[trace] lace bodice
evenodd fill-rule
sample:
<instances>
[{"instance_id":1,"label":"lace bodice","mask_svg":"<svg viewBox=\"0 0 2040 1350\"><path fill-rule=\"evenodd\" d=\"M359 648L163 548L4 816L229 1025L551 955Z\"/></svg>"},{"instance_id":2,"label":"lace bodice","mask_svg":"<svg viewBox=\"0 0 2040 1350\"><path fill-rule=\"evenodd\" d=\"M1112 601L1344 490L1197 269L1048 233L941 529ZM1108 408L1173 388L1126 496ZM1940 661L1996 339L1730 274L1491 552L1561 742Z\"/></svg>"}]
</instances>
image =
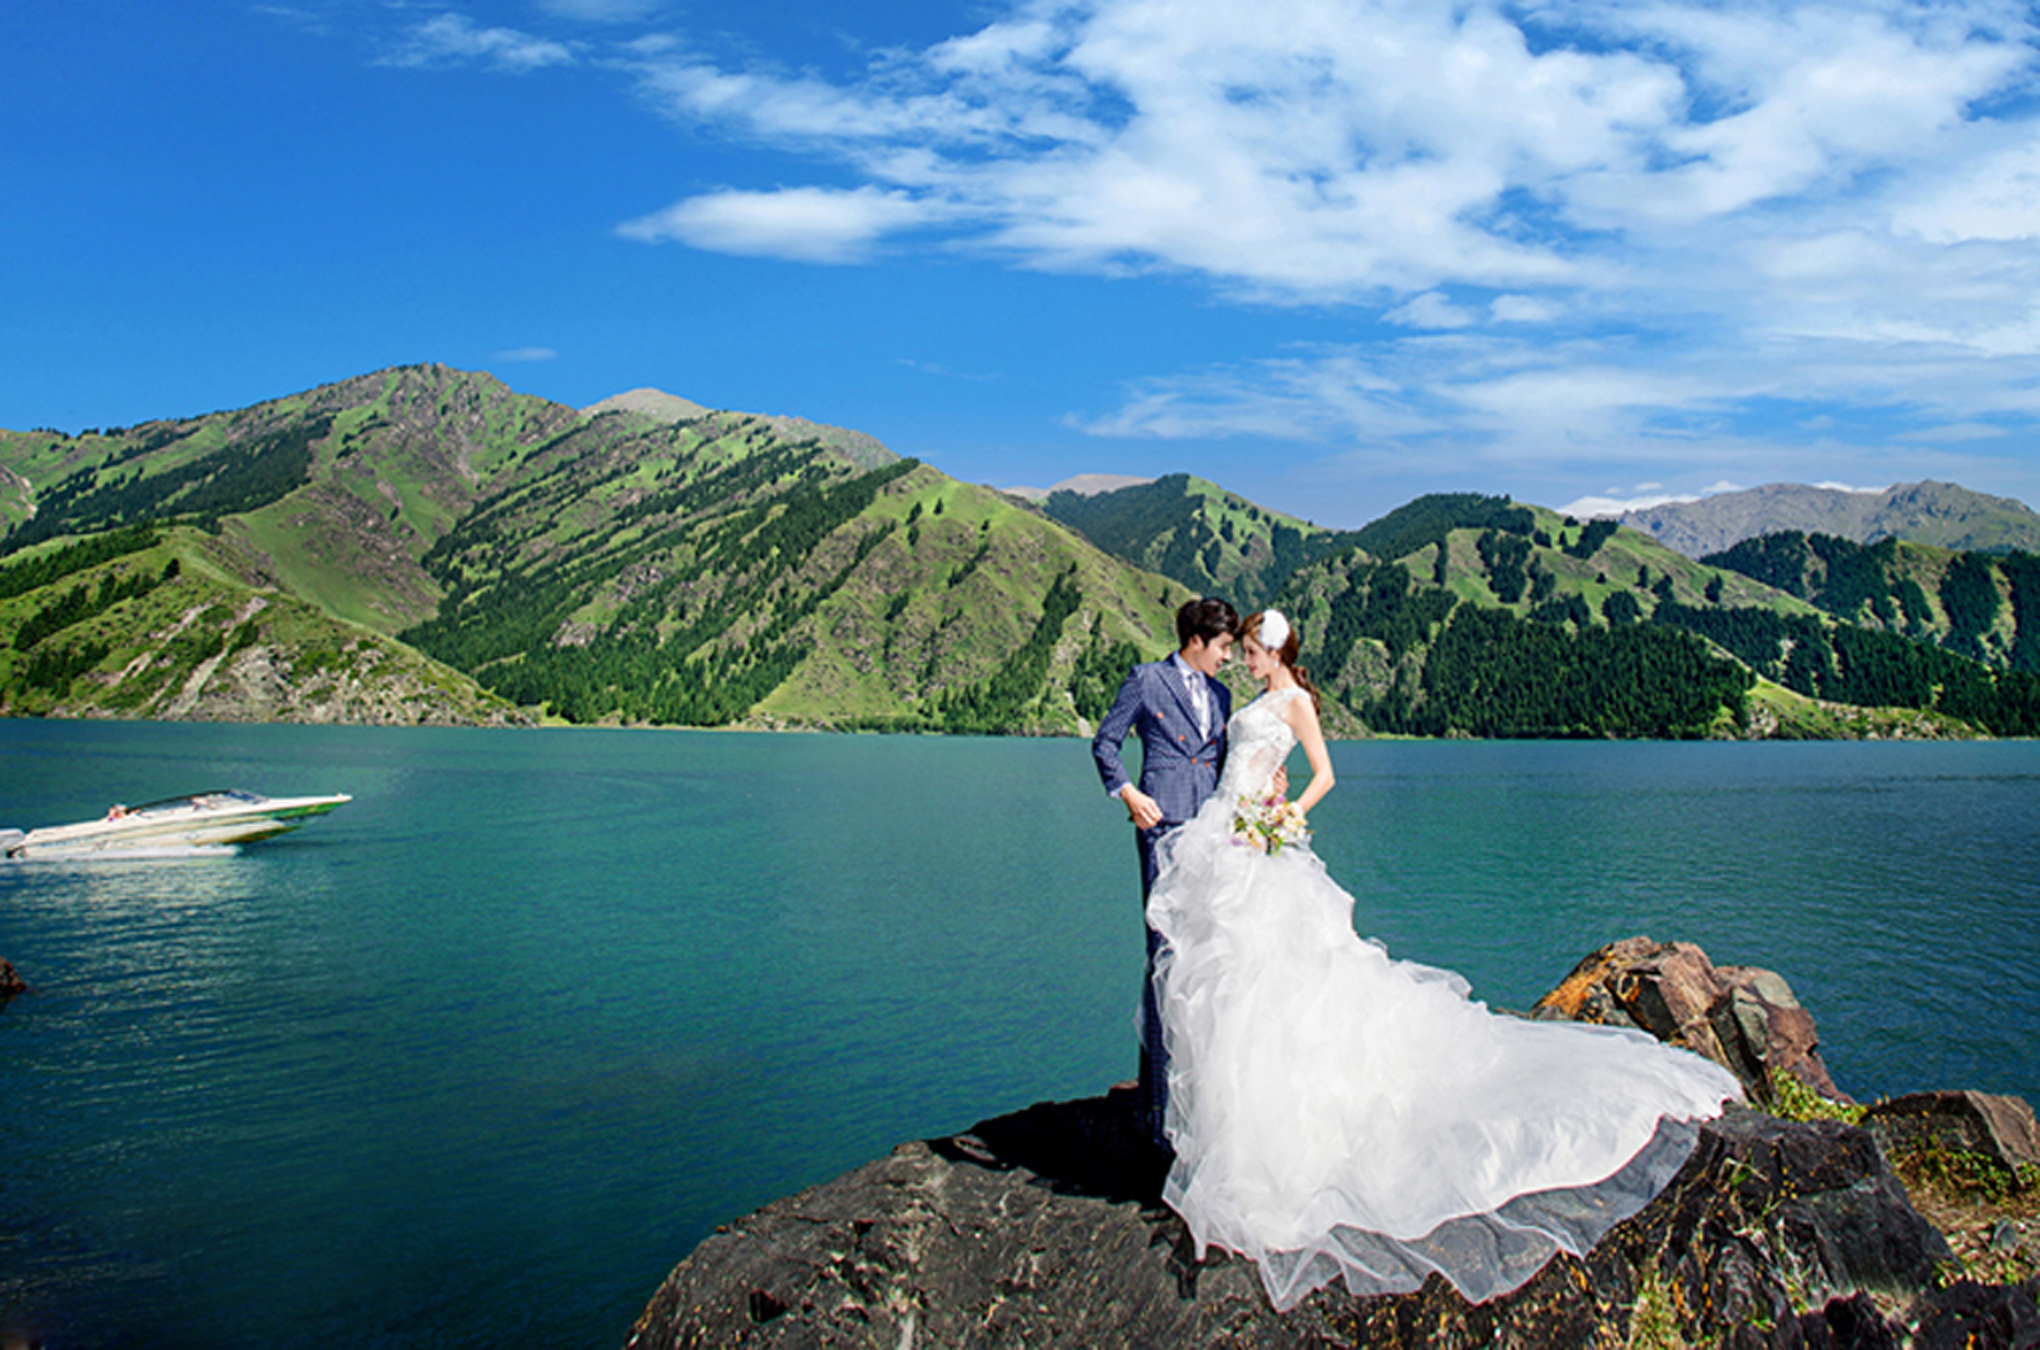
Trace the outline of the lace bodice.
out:
<instances>
[{"instance_id":1,"label":"lace bodice","mask_svg":"<svg viewBox=\"0 0 2040 1350\"><path fill-rule=\"evenodd\" d=\"M1309 696L1299 687L1262 694L1236 712L1228 724L1227 763L1216 794L1229 800L1248 793L1261 793L1296 743L1296 735L1284 719L1284 709L1292 699Z\"/></svg>"}]
</instances>

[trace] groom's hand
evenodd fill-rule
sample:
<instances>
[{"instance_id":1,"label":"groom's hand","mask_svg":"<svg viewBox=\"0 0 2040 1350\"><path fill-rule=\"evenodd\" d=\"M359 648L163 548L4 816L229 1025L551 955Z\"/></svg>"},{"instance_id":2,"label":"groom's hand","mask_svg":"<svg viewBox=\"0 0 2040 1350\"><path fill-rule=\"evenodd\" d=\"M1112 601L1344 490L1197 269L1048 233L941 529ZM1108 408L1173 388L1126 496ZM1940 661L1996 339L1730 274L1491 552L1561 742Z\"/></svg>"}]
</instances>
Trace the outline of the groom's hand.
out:
<instances>
[{"instance_id":1,"label":"groom's hand","mask_svg":"<svg viewBox=\"0 0 2040 1350\"><path fill-rule=\"evenodd\" d=\"M1163 820L1162 811L1153 799L1129 784L1121 793L1121 799L1127 807L1131 821L1140 829L1152 828Z\"/></svg>"}]
</instances>

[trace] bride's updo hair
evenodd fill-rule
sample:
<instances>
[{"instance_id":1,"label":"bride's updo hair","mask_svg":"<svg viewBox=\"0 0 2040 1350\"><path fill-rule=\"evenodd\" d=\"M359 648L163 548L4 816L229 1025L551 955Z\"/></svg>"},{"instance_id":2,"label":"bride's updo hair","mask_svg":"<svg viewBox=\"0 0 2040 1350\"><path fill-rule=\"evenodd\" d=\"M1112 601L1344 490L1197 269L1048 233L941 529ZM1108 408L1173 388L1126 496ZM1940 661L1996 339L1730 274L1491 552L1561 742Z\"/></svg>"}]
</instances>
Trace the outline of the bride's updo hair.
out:
<instances>
[{"instance_id":1,"label":"bride's updo hair","mask_svg":"<svg viewBox=\"0 0 2040 1350\"><path fill-rule=\"evenodd\" d=\"M1298 663L1299 637L1292 623L1279 649L1271 646L1261 639L1261 626L1267 611L1258 611L1244 618L1240 626L1241 636L1252 636L1257 644L1274 654L1296 679L1299 685L1310 694L1315 709L1321 711L1321 698L1306 669Z\"/></svg>"}]
</instances>

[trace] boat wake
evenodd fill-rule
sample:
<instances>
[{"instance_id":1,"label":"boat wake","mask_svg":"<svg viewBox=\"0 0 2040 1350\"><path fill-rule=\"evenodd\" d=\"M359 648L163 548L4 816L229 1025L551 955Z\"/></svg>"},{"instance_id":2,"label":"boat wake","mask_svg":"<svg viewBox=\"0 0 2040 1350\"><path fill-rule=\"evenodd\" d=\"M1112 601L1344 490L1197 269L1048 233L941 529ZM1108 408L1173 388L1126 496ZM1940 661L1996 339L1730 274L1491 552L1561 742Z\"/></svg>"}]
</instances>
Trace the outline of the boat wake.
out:
<instances>
[{"instance_id":1,"label":"boat wake","mask_svg":"<svg viewBox=\"0 0 2040 1350\"><path fill-rule=\"evenodd\" d=\"M242 850L238 845L145 845L102 850L95 853L77 853L48 856L16 856L5 851L9 835L18 835L20 831L0 830L0 864L47 869L89 867L143 861L220 859L238 856Z\"/></svg>"}]
</instances>

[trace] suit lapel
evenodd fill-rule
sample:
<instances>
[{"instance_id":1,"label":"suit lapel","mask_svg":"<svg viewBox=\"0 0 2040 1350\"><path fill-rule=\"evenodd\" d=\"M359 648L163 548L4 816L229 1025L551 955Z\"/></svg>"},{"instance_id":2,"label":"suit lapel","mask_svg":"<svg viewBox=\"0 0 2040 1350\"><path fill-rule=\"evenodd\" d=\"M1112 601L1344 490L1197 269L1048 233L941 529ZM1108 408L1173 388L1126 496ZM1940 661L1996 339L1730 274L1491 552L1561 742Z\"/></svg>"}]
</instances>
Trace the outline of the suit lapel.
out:
<instances>
[{"instance_id":1,"label":"suit lapel","mask_svg":"<svg viewBox=\"0 0 2040 1350\"><path fill-rule=\"evenodd\" d=\"M1181 673L1174 663L1173 658L1165 658L1158 664L1159 672L1176 705L1181 711L1187 728L1194 730L1197 725L1197 715Z\"/></svg>"}]
</instances>

